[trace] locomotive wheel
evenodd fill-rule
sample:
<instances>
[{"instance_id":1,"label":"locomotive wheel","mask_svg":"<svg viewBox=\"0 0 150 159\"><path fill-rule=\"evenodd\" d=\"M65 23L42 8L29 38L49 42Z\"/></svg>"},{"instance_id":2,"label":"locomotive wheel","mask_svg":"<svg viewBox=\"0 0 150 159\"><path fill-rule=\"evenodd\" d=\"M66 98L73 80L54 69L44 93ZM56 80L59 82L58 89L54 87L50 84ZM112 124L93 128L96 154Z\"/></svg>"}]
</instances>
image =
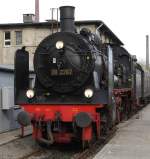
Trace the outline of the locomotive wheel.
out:
<instances>
[{"instance_id":1,"label":"locomotive wheel","mask_svg":"<svg viewBox=\"0 0 150 159\"><path fill-rule=\"evenodd\" d=\"M116 113L117 115L116 124L119 124L121 120L120 119L120 111L118 107L117 106Z\"/></svg>"},{"instance_id":2,"label":"locomotive wheel","mask_svg":"<svg viewBox=\"0 0 150 159\"><path fill-rule=\"evenodd\" d=\"M109 132L109 121L108 117L109 117L107 110L102 110L100 114L101 114L101 127L100 125L101 131L100 129L101 134L103 137L107 136L107 135Z\"/></svg>"},{"instance_id":3,"label":"locomotive wheel","mask_svg":"<svg viewBox=\"0 0 150 159\"><path fill-rule=\"evenodd\" d=\"M130 115L129 112L130 114L129 107L129 103L126 101L128 101L127 97L123 97L125 98L122 98L122 110L123 108L122 113L122 119L123 121L126 120L124 121L128 120L128 119Z\"/></svg>"},{"instance_id":4,"label":"locomotive wheel","mask_svg":"<svg viewBox=\"0 0 150 159\"><path fill-rule=\"evenodd\" d=\"M37 143L40 147L48 149L50 148L50 145L48 145L45 143L41 142L37 140L36 141Z\"/></svg>"},{"instance_id":5,"label":"locomotive wheel","mask_svg":"<svg viewBox=\"0 0 150 159\"><path fill-rule=\"evenodd\" d=\"M96 133L93 127L92 132L92 139L89 141L82 140L82 149L84 150L88 148L93 147L91 146L95 143L97 138L96 137Z\"/></svg>"}]
</instances>

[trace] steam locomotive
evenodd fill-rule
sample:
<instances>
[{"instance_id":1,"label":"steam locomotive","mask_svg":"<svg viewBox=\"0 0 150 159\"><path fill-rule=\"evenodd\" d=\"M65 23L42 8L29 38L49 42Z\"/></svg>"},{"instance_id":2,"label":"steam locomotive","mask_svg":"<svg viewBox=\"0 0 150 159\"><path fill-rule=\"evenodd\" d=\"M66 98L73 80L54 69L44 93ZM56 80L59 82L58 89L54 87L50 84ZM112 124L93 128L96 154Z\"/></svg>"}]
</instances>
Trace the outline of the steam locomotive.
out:
<instances>
[{"instance_id":1,"label":"steam locomotive","mask_svg":"<svg viewBox=\"0 0 150 159\"><path fill-rule=\"evenodd\" d=\"M142 67L137 62L136 58L128 53L123 47L112 44L102 44L98 35L91 32L87 27L80 30L80 33L77 33L74 22L74 7L70 6L64 6L60 8L60 27L61 31L48 36L40 43L35 52L34 57L34 63L35 79L34 86L31 87L29 80L29 53L23 48L16 51L15 58L15 102L25 110L18 115L18 120L21 125L25 126L31 123L33 127L33 138L40 143L48 145L55 143L68 143L72 141L79 141L86 145L93 141L93 137L99 139L109 133L117 123L129 117L140 108L149 100L150 92L150 73L144 71Z\"/></svg>"}]
</instances>

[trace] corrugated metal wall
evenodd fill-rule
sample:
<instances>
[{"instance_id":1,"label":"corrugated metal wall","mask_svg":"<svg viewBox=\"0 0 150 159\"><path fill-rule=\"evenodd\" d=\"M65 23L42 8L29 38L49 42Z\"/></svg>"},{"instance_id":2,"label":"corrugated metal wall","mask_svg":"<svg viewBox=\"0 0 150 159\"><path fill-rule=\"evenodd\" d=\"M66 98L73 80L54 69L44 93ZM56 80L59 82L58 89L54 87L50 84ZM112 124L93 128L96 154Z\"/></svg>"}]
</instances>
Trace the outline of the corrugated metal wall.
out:
<instances>
[{"instance_id":1,"label":"corrugated metal wall","mask_svg":"<svg viewBox=\"0 0 150 159\"><path fill-rule=\"evenodd\" d=\"M19 125L16 120L17 114L22 110L20 109L16 109L14 106L14 102L13 98L14 98L13 92L14 82L14 76L13 72L5 72L0 70L0 133L3 132L18 128L19 126Z\"/></svg>"}]
</instances>

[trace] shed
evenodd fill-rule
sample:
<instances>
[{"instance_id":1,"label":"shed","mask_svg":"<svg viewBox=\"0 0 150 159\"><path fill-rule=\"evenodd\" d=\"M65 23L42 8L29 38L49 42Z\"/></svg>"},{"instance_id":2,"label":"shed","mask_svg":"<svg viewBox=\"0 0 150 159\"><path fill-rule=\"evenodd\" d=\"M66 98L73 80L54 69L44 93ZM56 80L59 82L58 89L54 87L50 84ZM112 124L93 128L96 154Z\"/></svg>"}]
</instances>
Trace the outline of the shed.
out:
<instances>
[{"instance_id":1,"label":"shed","mask_svg":"<svg viewBox=\"0 0 150 159\"><path fill-rule=\"evenodd\" d=\"M21 111L22 111L19 106L14 105L14 66L12 65L0 65L0 133L2 132L9 131L14 129L19 128L19 125L17 121L16 122L17 114ZM31 70L30 76L34 75L32 71Z\"/></svg>"}]
</instances>

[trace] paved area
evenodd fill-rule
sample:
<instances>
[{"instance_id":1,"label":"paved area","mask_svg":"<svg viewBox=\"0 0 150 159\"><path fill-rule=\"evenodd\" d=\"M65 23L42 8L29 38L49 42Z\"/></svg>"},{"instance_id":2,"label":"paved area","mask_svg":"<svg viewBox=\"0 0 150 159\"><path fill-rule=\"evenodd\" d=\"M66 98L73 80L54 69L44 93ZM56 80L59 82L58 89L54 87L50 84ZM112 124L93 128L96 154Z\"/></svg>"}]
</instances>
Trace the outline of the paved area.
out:
<instances>
[{"instance_id":1,"label":"paved area","mask_svg":"<svg viewBox=\"0 0 150 159\"><path fill-rule=\"evenodd\" d=\"M20 138L21 133L21 129L16 129L18 130L15 130L3 133L0 133L0 146L7 143L19 138ZM24 135L26 136L31 134L32 130L31 126L27 126L29 127L25 127Z\"/></svg>"},{"instance_id":2,"label":"paved area","mask_svg":"<svg viewBox=\"0 0 150 159\"><path fill-rule=\"evenodd\" d=\"M110 140L108 144L104 146L102 150L93 158L96 159L150 159L150 105L149 105L146 107L131 119L123 123L119 124L118 129L114 138Z\"/></svg>"}]
</instances>

